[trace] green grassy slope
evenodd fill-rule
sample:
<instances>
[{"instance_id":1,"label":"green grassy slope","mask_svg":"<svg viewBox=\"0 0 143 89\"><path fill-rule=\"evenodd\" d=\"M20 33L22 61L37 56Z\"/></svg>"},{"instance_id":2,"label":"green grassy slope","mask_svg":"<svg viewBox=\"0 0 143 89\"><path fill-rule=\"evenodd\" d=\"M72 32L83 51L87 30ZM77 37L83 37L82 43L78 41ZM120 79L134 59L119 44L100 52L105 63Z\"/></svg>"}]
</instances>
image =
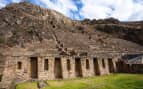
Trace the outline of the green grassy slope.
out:
<instances>
[{"instance_id":1,"label":"green grassy slope","mask_svg":"<svg viewBox=\"0 0 143 89\"><path fill-rule=\"evenodd\" d=\"M94 77L86 78L78 78L70 80L52 81L47 81L48 85L45 89L143 89L143 75L133 74L111 74L113 75L105 76ZM36 86L36 82L32 82L34 83L24 83L17 85L17 88L15 89L37 89Z\"/></svg>"}]
</instances>

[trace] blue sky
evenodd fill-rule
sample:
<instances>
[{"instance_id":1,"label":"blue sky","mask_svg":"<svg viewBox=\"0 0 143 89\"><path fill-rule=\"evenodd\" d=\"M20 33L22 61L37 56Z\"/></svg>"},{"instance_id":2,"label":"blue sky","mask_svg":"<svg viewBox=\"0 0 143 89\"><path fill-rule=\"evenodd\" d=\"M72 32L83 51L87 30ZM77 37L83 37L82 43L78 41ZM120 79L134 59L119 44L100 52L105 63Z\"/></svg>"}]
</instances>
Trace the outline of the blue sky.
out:
<instances>
[{"instance_id":1,"label":"blue sky","mask_svg":"<svg viewBox=\"0 0 143 89\"><path fill-rule=\"evenodd\" d=\"M143 0L27 0L34 4L40 5L41 7L53 9L64 14L66 16L70 17L70 18L78 20L86 18L93 19L102 19L110 17L113 17L118 19L122 21L132 21L143 20ZM4 7L9 3L18 3L24 0L0 0L0 8Z\"/></svg>"}]
</instances>

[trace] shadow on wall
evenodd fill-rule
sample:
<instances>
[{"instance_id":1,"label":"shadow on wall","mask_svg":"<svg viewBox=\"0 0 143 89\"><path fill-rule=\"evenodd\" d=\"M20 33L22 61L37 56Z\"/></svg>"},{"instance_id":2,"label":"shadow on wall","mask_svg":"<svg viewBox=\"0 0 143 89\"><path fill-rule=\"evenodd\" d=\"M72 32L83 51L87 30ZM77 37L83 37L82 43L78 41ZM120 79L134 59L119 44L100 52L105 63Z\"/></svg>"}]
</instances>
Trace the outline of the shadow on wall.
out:
<instances>
[{"instance_id":1,"label":"shadow on wall","mask_svg":"<svg viewBox=\"0 0 143 89\"><path fill-rule=\"evenodd\" d=\"M116 63L117 67L119 73L130 73L143 74L143 64L127 64L123 61L119 61Z\"/></svg>"}]
</instances>

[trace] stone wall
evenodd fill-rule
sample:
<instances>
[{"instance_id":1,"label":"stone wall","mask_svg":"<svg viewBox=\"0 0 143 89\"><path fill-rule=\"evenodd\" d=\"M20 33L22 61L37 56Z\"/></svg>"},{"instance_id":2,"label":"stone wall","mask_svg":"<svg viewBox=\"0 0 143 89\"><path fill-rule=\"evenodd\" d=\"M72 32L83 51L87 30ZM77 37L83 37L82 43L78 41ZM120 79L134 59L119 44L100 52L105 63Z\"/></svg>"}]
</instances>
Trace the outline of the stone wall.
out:
<instances>
[{"instance_id":1,"label":"stone wall","mask_svg":"<svg viewBox=\"0 0 143 89\"><path fill-rule=\"evenodd\" d=\"M89 58L82 58L82 63L83 77L85 77L94 76L94 72L93 59ZM86 63L87 61L86 60L90 61L89 62L89 68L87 68L88 64Z\"/></svg>"},{"instance_id":2,"label":"stone wall","mask_svg":"<svg viewBox=\"0 0 143 89\"><path fill-rule=\"evenodd\" d=\"M75 78L75 68L74 63L75 65L75 59L74 61L72 57L65 57L63 58L62 59L62 64L63 74L63 78L66 79ZM70 69L69 70L67 69L68 63L67 65L67 60L71 61L70 62Z\"/></svg>"},{"instance_id":3,"label":"stone wall","mask_svg":"<svg viewBox=\"0 0 143 89\"><path fill-rule=\"evenodd\" d=\"M108 61L107 59L98 59L98 60L99 65L100 75L104 75L109 74L109 70Z\"/></svg>"},{"instance_id":4,"label":"stone wall","mask_svg":"<svg viewBox=\"0 0 143 89\"><path fill-rule=\"evenodd\" d=\"M113 73L119 72L118 71L116 63L119 61L119 58L116 57L112 59L113 63L113 69L114 69Z\"/></svg>"},{"instance_id":5,"label":"stone wall","mask_svg":"<svg viewBox=\"0 0 143 89\"><path fill-rule=\"evenodd\" d=\"M39 77L38 77L41 81L41 79L44 80L46 79L51 80L55 79L54 72L54 59L56 58L50 57L41 57L43 58L39 58L39 64L37 65L41 65L37 68L39 68ZM76 77L75 72L75 58L73 57L61 57L62 67L62 69L63 79L67 79L74 78ZM87 57L83 58L80 58L81 62L81 64L82 76L85 77L93 76L94 74L93 64L93 60L89 58L85 58ZM44 61L45 59L49 59L49 70L47 71L44 70ZM89 60L89 69L86 69L86 59ZM67 60L70 60L70 70L67 69Z\"/></svg>"},{"instance_id":6,"label":"stone wall","mask_svg":"<svg viewBox=\"0 0 143 89\"><path fill-rule=\"evenodd\" d=\"M134 73L143 74L143 64L132 64L130 67L131 73Z\"/></svg>"},{"instance_id":7,"label":"stone wall","mask_svg":"<svg viewBox=\"0 0 143 89\"><path fill-rule=\"evenodd\" d=\"M12 82L13 79L14 81L15 75L15 68L16 70L15 65L15 61L9 59L12 59L14 57L9 56L8 57L7 56L5 60L6 60L4 67L4 70L2 74L2 79L0 83L0 88L8 88L9 86Z\"/></svg>"},{"instance_id":8,"label":"stone wall","mask_svg":"<svg viewBox=\"0 0 143 89\"><path fill-rule=\"evenodd\" d=\"M121 73L132 73L143 74L143 64L126 64L125 62L121 61L120 61L116 64L121 66L116 68L118 68L118 72Z\"/></svg>"},{"instance_id":9,"label":"stone wall","mask_svg":"<svg viewBox=\"0 0 143 89\"><path fill-rule=\"evenodd\" d=\"M38 58L38 79L43 80L47 80L45 79L52 80L55 78L54 75L54 58L52 57L42 57ZM44 70L44 63L45 59L47 59L49 63L48 64L48 68L49 66L48 70Z\"/></svg>"},{"instance_id":10,"label":"stone wall","mask_svg":"<svg viewBox=\"0 0 143 89\"><path fill-rule=\"evenodd\" d=\"M81 70L82 76L80 77L84 77L97 76L97 74L95 74L95 71L94 66L95 66L94 62L94 58L88 57L69 57L71 56L65 57L61 56L61 57L41 56L35 58L37 58L37 75L38 75L36 79L41 80L54 80L56 79L55 74L55 58L59 58L61 60L62 78L63 79L65 79L76 78L75 63L76 58L79 58L81 63ZM19 82L20 81L25 81L33 79L32 77L31 79L31 56L17 56L11 57L10 55L7 59L5 67L3 74L2 82L0 84L3 82L4 83L9 84L13 81L12 80ZM108 58L97 58L97 64L96 64L99 68L99 75L103 75L110 74L109 63ZM114 69L113 73L114 72L118 71L117 70L116 64L117 60L113 58L112 60ZM45 69L45 60L48 60L47 65L47 69Z\"/></svg>"},{"instance_id":11,"label":"stone wall","mask_svg":"<svg viewBox=\"0 0 143 89\"><path fill-rule=\"evenodd\" d=\"M29 58L22 56L24 57L15 57L15 69L16 67L15 71L16 69L15 73L16 71L16 76L15 76L17 80L18 81L22 80L25 81L29 79L30 77L30 62ZM21 67L19 70L18 65L19 61L21 63Z\"/></svg>"}]
</instances>

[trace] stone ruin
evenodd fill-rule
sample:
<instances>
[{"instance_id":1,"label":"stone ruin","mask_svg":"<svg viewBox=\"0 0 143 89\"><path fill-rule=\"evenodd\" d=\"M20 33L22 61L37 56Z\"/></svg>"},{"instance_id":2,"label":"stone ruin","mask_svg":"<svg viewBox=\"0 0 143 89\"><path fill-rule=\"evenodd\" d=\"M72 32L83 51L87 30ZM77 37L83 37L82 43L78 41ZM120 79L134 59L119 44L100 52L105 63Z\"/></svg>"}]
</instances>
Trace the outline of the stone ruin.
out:
<instances>
[{"instance_id":1,"label":"stone ruin","mask_svg":"<svg viewBox=\"0 0 143 89\"><path fill-rule=\"evenodd\" d=\"M105 24L103 19L100 23L96 24L96 21L92 21L92 25L88 19L88 22L84 21L85 22L79 21L73 21L57 12L52 10L42 9L41 7L37 6L24 2L23 3L15 4L10 5L0 10L0 26L0 84L0 88L4 89L8 88L13 82L17 83L31 80L35 81L36 80L50 80L65 79L69 79L79 77L86 77L103 75L107 75L111 73L121 72L125 72L130 69L128 69L122 66L127 64L124 64L124 60L121 60L124 55L142 53L143 48L142 45L138 44L133 41L129 39L125 39L120 36L118 37L113 37L112 35L98 29L98 28L107 29L102 26L107 24L112 26L117 25L122 28L126 29L126 25L121 25L124 24L119 22L113 23L114 19L107 20ZM108 21L113 22L108 24ZM128 36L125 32L124 35Z\"/></svg>"}]
</instances>

